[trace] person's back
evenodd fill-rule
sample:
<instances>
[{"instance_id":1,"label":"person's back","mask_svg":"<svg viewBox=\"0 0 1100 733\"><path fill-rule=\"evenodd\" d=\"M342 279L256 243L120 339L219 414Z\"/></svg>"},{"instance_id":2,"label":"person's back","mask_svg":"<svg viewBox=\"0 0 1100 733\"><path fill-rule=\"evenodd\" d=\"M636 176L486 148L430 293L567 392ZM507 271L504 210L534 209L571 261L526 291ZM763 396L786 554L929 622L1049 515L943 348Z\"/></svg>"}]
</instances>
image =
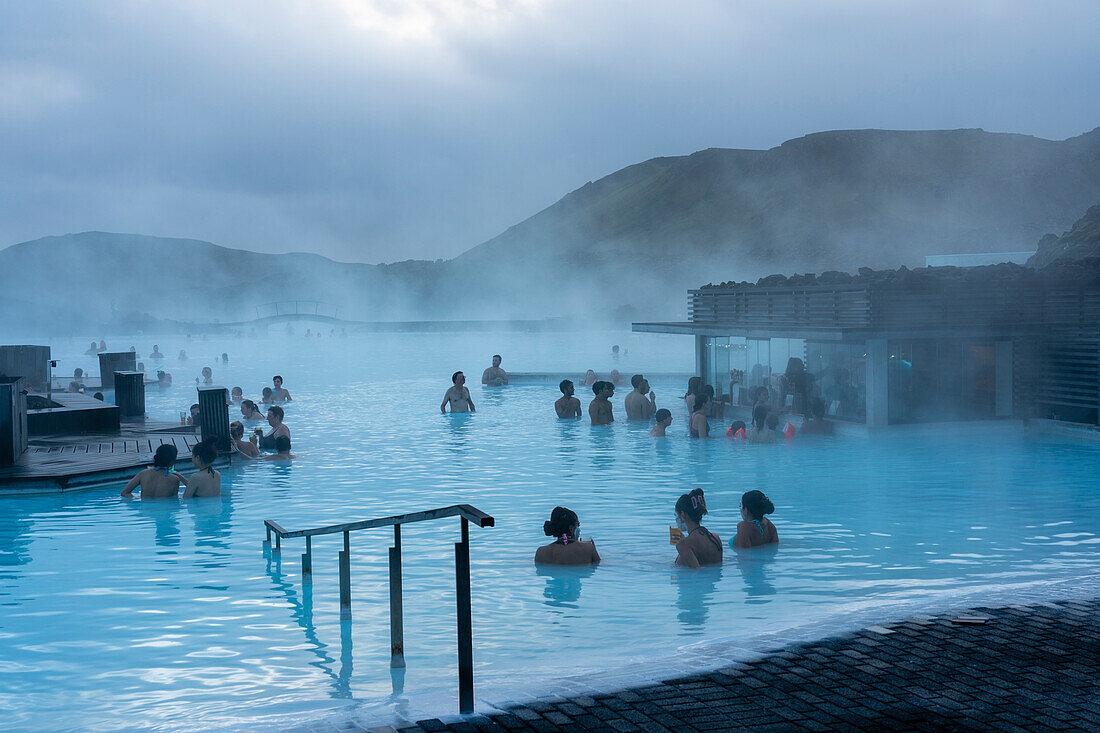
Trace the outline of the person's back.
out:
<instances>
[{"instance_id":1,"label":"person's back","mask_svg":"<svg viewBox=\"0 0 1100 733\"><path fill-rule=\"evenodd\" d=\"M677 555L676 564L686 567L693 568L722 563L723 547L720 538L701 525L701 521L707 510L702 490L697 488L679 498L675 507L675 513L679 523L682 537L676 543Z\"/></svg>"},{"instance_id":2,"label":"person's back","mask_svg":"<svg viewBox=\"0 0 1100 733\"><path fill-rule=\"evenodd\" d=\"M188 476L188 487L183 494L183 498L200 497L211 497L221 495L221 473L208 466Z\"/></svg>"},{"instance_id":3,"label":"person's back","mask_svg":"<svg viewBox=\"0 0 1100 733\"><path fill-rule=\"evenodd\" d=\"M580 523L575 512L560 506L553 509L550 521L544 522L544 534L555 539L553 543L539 547L536 551L534 560L536 564L567 566L592 565L600 562L601 558L596 550L594 542L580 540L578 536Z\"/></svg>"},{"instance_id":4,"label":"person's back","mask_svg":"<svg viewBox=\"0 0 1100 733\"><path fill-rule=\"evenodd\" d=\"M743 520L738 524L736 536L731 540L731 545L737 549L746 549L759 546L778 543L778 533L773 523L765 516L774 512L774 506L770 499L759 490L753 490L743 494L741 502L741 513Z\"/></svg>"},{"instance_id":5,"label":"person's back","mask_svg":"<svg viewBox=\"0 0 1100 733\"><path fill-rule=\"evenodd\" d=\"M825 412L824 400L817 399L811 404L810 415L803 423L800 433L804 435L808 434L827 435L832 434L833 430L833 425L824 418Z\"/></svg>"},{"instance_id":6,"label":"person's back","mask_svg":"<svg viewBox=\"0 0 1100 733\"><path fill-rule=\"evenodd\" d=\"M153 466L142 470L125 486L121 493L121 497L132 497L134 489L140 489L140 495L142 499L177 498L181 482L186 484L187 480L173 472L172 468L177 457L178 452L174 445L163 444L156 449L154 456Z\"/></svg>"},{"instance_id":7,"label":"person's back","mask_svg":"<svg viewBox=\"0 0 1100 733\"><path fill-rule=\"evenodd\" d=\"M628 420L648 420L656 413L655 394L650 390L648 381L644 379L643 375L637 374L631 377L632 391L627 394L624 401L624 407Z\"/></svg>"}]
</instances>

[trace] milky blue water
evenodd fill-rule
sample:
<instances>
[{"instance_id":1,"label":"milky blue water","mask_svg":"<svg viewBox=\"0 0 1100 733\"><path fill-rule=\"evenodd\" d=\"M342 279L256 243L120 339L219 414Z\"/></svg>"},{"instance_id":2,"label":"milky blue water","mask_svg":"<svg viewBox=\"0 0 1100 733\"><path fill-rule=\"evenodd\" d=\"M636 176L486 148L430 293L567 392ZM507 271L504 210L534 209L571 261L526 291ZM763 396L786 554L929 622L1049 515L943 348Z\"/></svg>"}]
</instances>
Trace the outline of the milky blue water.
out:
<instances>
[{"instance_id":1,"label":"milky blue water","mask_svg":"<svg viewBox=\"0 0 1100 733\"><path fill-rule=\"evenodd\" d=\"M216 380L254 396L278 371L296 400L286 411L298 459L292 464L237 464L223 472L224 496L208 500L125 502L116 485L65 495L0 498L0 727L8 729L252 729L356 711L369 716L445 714L456 712L453 542L459 537L457 519L406 527L403 537L407 671L399 693L389 670L386 529L352 535L353 622L340 624L336 557L340 536L316 540L312 592L299 579L300 541L288 541L279 560L261 553L264 518L293 529L469 502L497 518L495 529L471 529L475 655L478 697L528 680L533 689L558 675L657 659L687 645L749 636L887 602L921 604L980 588L1007 599L1021 583L1090 577L1100 569L1100 448L1005 430L900 432L879 438L839 437L760 446L687 439L681 384L655 382L659 405L671 406L676 419L666 440L649 438L647 426L620 423L600 428L554 418L555 384L486 389L475 383L494 351L511 370L573 373L582 370L690 371L691 340L643 335L376 335L350 339L156 340L169 355L187 348L190 362L167 361L177 386L147 393L150 418L173 419L194 400L193 380L203 365L213 365ZM708 494L708 527L727 541L737 523L740 493L758 487L773 497L782 545L776 553L727 553L722 568L699 572L673 568L668 526L676 496L698 486ZM536 571L531 556L544 538L541 525L557 503L574 509L605 560L596 570ZM470 373L476 415L442 416L437 408L455 368ZM54 344L60 372L94 364L77 345ZM135 336L112 341L147 353L155 339ZM629 349L620 363L609 359L612 342ZM228 368L212 362L224 350L231 356ZM622 417L622 390L613 401Z\"/></svg>"}]
</instances>

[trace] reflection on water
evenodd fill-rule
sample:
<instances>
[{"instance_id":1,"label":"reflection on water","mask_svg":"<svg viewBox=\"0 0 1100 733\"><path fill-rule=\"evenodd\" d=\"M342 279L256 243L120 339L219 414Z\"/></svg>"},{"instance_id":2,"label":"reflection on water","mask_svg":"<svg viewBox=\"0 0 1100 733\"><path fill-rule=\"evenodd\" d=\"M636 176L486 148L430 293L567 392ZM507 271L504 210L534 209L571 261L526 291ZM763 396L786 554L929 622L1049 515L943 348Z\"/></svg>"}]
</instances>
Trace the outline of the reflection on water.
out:
<instances>
[{"instance_id":1,"label":"reflection on water","mask_svg":"<svg viewBox=\"0 0 1100 733\"><path fill-rule=\"evenodd\" d=\"M768 580L769 565L773 563L779 551L779 545L768 545L749 549L737 549L732 551L745 584L747 594L745 603L767 603L771 599L767 598L776 594L777 590Z\"/></svg>"},{"instance_id":2,"label":"reflection on water","mask_svg":"<svg viewBox=\"0 0 1100 733\"><path fill-rule=\"evenodd\" d=\"M687 629L705 626L717 586L722 576L722 564L694 569L690 569L674 566L670 575L677 592L676 607L678 611L675 618Z\"/></svg>"},{"instance_id":3,"label":"reflection on water","mask_svg":"<svg viewBox=\"0 0 1100 733\"><path fill-rule=\"evenodd\" d=\"M547 606L553 607L578 608L577 603L581 595L582 581L591 577L596 572L597 566L580 566L576 567L566 566L536 565L536 575L546 578L546 585L543 593Z\"/></svg>"}]
</instances>

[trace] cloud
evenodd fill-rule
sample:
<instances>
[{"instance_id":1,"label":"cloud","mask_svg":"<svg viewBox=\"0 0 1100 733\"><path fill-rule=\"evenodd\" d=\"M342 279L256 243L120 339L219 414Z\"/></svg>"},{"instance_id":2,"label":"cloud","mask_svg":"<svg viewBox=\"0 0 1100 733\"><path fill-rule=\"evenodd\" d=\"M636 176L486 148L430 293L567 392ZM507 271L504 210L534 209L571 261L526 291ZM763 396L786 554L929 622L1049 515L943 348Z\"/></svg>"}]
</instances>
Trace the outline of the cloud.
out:
<instances>
[{"instance_id":1,"label":"cloud","mask_svg":"<svg viewBox=\"0 0 1100 733\"><path fill-rule=\"evenodd\" d=\"M814 130L850 127L981 127L1063 138L1100 125L1100 52L1092 37L1100 12L1095 2L874 2L868 0L774 3L743 1L648 2L560 0L284 0L79 3L45 0L0 6L0 245L47 234L93 229L187 236L263 251L314 250L340 259L379 261L450 256L489 238L590 180L640 160L710 147L768 147Z\"/></svg>"}]
</instances>

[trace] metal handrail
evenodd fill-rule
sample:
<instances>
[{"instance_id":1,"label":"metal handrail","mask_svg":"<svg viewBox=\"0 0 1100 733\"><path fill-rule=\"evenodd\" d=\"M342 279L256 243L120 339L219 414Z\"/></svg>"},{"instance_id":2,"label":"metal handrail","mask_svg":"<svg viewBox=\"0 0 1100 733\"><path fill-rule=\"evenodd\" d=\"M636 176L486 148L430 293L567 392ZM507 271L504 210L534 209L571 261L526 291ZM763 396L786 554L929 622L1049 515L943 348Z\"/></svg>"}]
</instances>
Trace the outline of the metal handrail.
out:
<instances>
[{"instance_id":1,"label":"metal handrail","mask_svg":"<svg viewBox=\"0 0 1100 733\"><path fill-rule=\"evenodd\" d=\"M264 520L266 535L263 545L265 552L281 555L281 539L302 537L306 539L305 553L301 555L303 583L312 583L312 537L343 533L344 547L339 553L340 599L341 619L351 621L350 538L351 531L392 526L394 531L394 546L389 548L389 572L391 647L391 668L405 668L403 637L403 608L401 588L401 525L458 516L461 521L461 541L455 544L456 600L458 643L459 705L460 713L472 713L474 708L473 683L472 617L469 553L469 526L471 522L482 528L495 526L494 518L470 505L462 504L406 514L299 530L287 530L274 520ZM273 533L275 537L275 547L270 546Z\"/></svg>"}]
</instances>

